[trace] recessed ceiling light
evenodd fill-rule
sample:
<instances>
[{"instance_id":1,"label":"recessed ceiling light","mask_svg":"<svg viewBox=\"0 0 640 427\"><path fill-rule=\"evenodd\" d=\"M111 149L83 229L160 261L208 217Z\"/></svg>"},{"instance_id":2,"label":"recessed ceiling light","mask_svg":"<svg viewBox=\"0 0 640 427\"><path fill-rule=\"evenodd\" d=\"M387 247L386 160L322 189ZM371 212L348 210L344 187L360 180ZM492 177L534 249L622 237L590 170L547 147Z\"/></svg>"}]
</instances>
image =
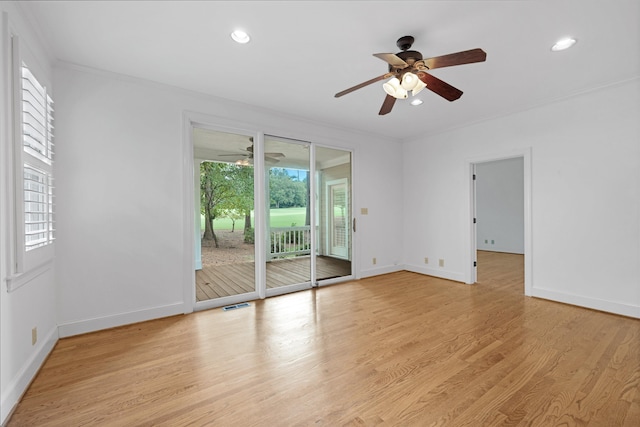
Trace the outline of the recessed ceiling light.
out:
<instances>
[{"instance_id":1,"label":"recessed ceiling light","mask_svg":"<svg viewBox=\"0 0 640 427\"><path fill-rule=\"evenodd\" d=\"M241 30L236 30L231 33L231 38L238 43L245 44L249 42L250 40L250 36L245 32Z\"/></svg>"},{"instance_id":2,"label":"recessed ceiling light","mask_svg":"<svg viewBox=\"0 0 640 427\"><path fill-rule=\"evenodd\" d=\"M559 40L552 46L551 50L554 51L561 51L569 48L573 46L577 41L576 39L567 37Z\"/></svg>"},{"instance_id":3,"label":"recessed ceiling light","mask_svg":"<svg viewBox=\"0 0 640 427\"><path fill-rule=\"evenodd\" d=\"M420 105L424 102L420 99L415 99L411 101L410 104L414 106Z\"/></svg>"}]
</instances>

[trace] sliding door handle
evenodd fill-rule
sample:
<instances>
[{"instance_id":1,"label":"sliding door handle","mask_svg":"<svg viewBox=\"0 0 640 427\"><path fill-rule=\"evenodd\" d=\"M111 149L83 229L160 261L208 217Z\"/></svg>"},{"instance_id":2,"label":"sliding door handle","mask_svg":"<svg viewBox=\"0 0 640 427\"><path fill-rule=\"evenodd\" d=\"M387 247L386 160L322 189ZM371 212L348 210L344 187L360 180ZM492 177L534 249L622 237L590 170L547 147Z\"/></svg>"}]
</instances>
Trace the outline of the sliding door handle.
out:
<instances>
[{"instance_id":1,"label":"sliding door handle","mask_svg":"<svg viewBox=\"0 0 640 427\"><path fill-rule=\"evenodd\" d=\"M356 232L356 219L354 216L353 221L353 232Z\"/></svg>"}]
</instances>

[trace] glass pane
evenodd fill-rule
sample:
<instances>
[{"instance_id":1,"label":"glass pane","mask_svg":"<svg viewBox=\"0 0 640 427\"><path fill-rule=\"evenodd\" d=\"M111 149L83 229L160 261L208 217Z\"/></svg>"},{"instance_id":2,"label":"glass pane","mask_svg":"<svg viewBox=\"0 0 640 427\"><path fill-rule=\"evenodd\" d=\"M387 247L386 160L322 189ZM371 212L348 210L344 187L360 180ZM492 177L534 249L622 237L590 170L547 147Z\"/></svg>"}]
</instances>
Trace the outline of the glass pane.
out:
<instances>
[{"instance_id":1,"label":"glass pane","mask_svg":"<svg viewBox=\"0 0 640 427\"><path fill-rule=\"evenodd\" d=\"M233 302L234 297L255 291L254 200L253 137L196 128L193 135L195 163L199 168L199 204L196 215L196 224L198 238L196 248L196 301L202 301L221 298L225 298Z\"/></svg>"},{"instance_id":2,"label":"glass pane","mask_svg":"<svg viewBox=\"0 0 640 427\"><path fill-rule=\"evenodd\" d=\"M309 190L309 145L266 135L265 140L265 161L267 214L266 281L267 290L303 283L311 283L311 230Z\"/></svg>"},{"instance_id":3,"label":"glass pane","mask_svg":"<svg viewBox=\"0 0 640 427\"><path fill-rule=\"evenodd\" d=\"M23 169L24 203L25 239L25 247L26 251L45 245L51 242L50 236L51 222L52 200L49 194L48 184L50 180L48 174L25 164Z\"/></svg>"},{"instance_id":4,"label":"glass pane","mask_svg":"<svg viewBox=\"0 0 640 427\"><path fill-rule=\"evenodd\" d=\"M316 147L315 156L316 162L316 185L315 194L317 202L316 206L317 232L316 264L316 279L321 280L351 275L351 153L346 151L322 147Z\"/></svg>"}]
</instances>

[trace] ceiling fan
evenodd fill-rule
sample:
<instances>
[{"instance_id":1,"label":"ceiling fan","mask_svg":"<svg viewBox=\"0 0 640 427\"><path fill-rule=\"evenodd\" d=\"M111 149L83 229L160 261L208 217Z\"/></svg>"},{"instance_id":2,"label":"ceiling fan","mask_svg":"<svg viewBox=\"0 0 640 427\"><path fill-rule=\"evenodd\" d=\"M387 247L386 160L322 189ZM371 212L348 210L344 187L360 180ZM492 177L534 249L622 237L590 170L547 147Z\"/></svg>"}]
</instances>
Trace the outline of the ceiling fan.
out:
<instances>
[{"instance_id":1,"label":"ceiling fan","mask_svg":"<svg viewBox=\"0 0 640 427\"><path fill-rule=\"evenodd\" d=\"M244 150L247 153L225 154L221 154L220 157L244 157L244 159L237 160L235 164L244 165L248 165L253 163L254 155L253 137L250 137L249 140L252 144ZM264 153L265 162L274 164L280 162L279 158L286 157L283 153L272 152L270 153Z\"/></svg>"},{"instance_id":2,"label":"ceiling fan","mask_svg":"<svg viewBox=\"0 0 640 427\"><path fill-rule=\"evenodd\" d=\"M382 86L387 94L378 115L388 114L392 109L397 99L406 99L410 90L414 96L425 87L435 93L450 101L460 98L463 92L427 72L432 69L486 61L486 53L480 48L424 59L421 53L410 49L414 41L414 36L404 36L397 40L396 46L402 51L396 54L390 53L379 53L373 55L389 63L389 72L335 94L335 97L339 97L384 79L391 79Z\"/></svg>"}]
</instances>

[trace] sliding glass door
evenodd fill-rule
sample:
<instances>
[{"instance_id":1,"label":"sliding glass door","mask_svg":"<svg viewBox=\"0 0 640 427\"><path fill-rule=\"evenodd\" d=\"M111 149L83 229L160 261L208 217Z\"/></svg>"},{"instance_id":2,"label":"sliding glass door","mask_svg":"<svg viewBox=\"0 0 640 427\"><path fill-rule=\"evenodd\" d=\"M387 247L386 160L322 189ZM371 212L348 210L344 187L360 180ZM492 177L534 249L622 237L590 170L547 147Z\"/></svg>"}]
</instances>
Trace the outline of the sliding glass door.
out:
<instances>
[{"instance_id":1,"label":"sliding glass door","mask_svg":"<svg viewBox=\"0 0 640 427\"><path fill-rule=\"evenodd\" d=\"M195 224L194 235L196 308L200 309L236 303L310 288L314 286L336 282L352 276L352 176L351 155L349 151L317 146L310 143L261 134L251 135L210 129L203 126L192 128L194 156Z\"/></svg>"},{"instance_id":2,"label":"sliding glass door","mask_svg":"<svg viewBox=\"0 0 640 427\"><path fill-rule=\"evenodd\" d=\"M351 153L343 150L323 147L315 147L315 192L317 225L316 230L317 242L315 254L315 278L318 282L345 277L352 274L351 250L352 246L351 177L352 173L351 162Z\"/></svg>"},{"instance_id":3,"label":"sliding glass door","mask_svg":"<svg viewBox=\"0 0 640 427\"><path fill-rule=\"evenodd\" d=\"M222 132L203 128L193 128L193 137L194 146L195 228L196 304L207 306L219 306L257 298L255 266L254 227L254 176L253 157L254 137L246 135Z\"/></svg>"},{"instance_id":4,"label":"sliding glass door","mask_svg":"<svg viewBox=\"0 0 640 427\"><path fill-rule=\"evenodd\" d=\"M271 136L265 136L264 151L265 177L266 249L266 296L273 295L311 287L311 260L314 236L312 234L312 214L310 196L310 144Z\"/></svg>"}]
</instances>

